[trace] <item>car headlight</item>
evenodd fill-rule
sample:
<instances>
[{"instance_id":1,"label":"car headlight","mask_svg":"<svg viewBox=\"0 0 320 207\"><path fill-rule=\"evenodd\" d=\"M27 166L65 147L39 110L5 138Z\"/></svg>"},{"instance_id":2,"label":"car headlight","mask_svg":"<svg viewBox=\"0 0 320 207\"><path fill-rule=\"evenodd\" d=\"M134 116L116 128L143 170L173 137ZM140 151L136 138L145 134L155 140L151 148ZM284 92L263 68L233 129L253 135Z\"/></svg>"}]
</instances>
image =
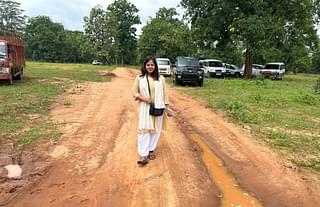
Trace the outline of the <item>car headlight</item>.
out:
<instances>
[{"instance_id":1,"label":"car headlight","mask_svg":"<svg viewBox=\"0 0 320 207\"><path fill-rule=\"evenodd\" d=\"M9 73L10 68L9 70L9 68L2 67L4 68L0 68L0 72L3 73Z\"/></svg>"},{"instance_id":2,"label":"car headlight","mask_svg":"<svg viewBox=\"0 0 320 207\"><path fill-rule=\"evenodd\" d=\"M197 73L199 74L203 74L205 72L202 70L198 70Z\"/></svg>"}]
</instances>

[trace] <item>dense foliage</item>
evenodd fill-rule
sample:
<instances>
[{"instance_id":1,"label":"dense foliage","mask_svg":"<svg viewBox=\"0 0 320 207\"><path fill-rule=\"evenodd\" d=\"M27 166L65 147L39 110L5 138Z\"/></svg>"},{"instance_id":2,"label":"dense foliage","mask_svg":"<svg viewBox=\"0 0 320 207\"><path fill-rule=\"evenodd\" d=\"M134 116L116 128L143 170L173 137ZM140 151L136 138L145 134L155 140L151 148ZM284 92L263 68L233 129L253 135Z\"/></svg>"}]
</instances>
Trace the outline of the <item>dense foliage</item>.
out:
<instances>
[{"instance_id":1,"label":"dense foliage","mask_svg":"<svg viewBox=\"0 0 320 207\"><path fill-rule=\"evenodd\" d=\"M197 43L203 53L208 53L212 55L219 55L224 59L230 59L229 54L234 57L233 62L238 63L239 49L246 51L246 63L250 63L283 62L287 64L288 68L292 70L297 69L308 71L311 65L310 54L313 54L318 45L318 39L314 25L319 13L318 6L319 1L305 0L280 1L268 0L249 0L227 0L223 1L217 0L182 0L182 4L186 10L186 14L189 18L194 36ZM230 48L228 53L225 52L226 48ZM216 48L212 45L217 41Z\"/></svg>"},{"instance_id":2,"label":"dense foliage","mask_svg":"<svg viewBox=\"0 0 320 207\"><path fill-rule=\"evenodd\" d=\"M24 10L20 9L20 3L14 1L8 0L0 0L0 29L6 30L11 32L22 33L24 28L25 24L26 15L23 15Z\"/></svg>"},{"instance_id":3,"label":"dense foliage","mask_svg":"<svg viewBox=\"0 0 320 207\"><path fill-rule=\"evenodd\" d=\"M160 8L156 14L156 18L151 18L147 25L142 28L142 34L140 37L138 45L138 61L141 62L143 58L147 56L166 57L170 58L172 61L176 56L187 55L191 55L192 53L191 37L189 28L181 21L175 18L178 14L174 8L167 9L165 8Z\"/></svg>"},{"instance_id":4,"label":"dense foliage","mask_svg":"<svg viewBox=\"0 0 320 207\"><path fill-rule=\"evenodd\" d=\"M125 0L117 0L108 6L106 12L101 6L97 6L92 9L89 16L84 17L85 25L85 32L90 42L94 47L96 56L108 62L119 64L129 64L135 62L135 55L137 46L136 33L135 35L136 29L133 25L140 24L140 17L136 14L138 10L134 5Z\"/></svg>"}]
</instances>

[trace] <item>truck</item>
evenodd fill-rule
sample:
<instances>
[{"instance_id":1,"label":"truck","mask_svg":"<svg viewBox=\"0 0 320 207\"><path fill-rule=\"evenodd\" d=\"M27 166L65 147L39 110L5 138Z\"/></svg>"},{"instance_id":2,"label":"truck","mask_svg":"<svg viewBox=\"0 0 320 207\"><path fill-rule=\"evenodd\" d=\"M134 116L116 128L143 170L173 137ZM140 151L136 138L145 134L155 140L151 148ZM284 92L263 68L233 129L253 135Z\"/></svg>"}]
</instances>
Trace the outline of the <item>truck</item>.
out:
<instances>
[{"instance_id":1,"label":"truck","mask_svg":"<svg viewBox=\"0 0 320 207\"><path fill-rule=\"evenodd\" d=\"M0 80L7 80L10 85L13 84L13 80L20 80L22 79L25 68L25 52L23 39L18 35L14 33L5 31L4 30L0 30Z\"/></svg>"}]
</instances>

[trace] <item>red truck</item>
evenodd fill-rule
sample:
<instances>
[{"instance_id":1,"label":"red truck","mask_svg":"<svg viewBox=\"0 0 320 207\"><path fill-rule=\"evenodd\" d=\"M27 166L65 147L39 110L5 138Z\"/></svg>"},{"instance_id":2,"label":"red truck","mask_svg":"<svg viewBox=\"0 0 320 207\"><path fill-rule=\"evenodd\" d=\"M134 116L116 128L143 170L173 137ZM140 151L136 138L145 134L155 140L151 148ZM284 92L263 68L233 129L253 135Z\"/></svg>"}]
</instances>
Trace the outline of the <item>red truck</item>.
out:
<instances>
[{"instance_id":1,"label":"red truck","mask_svg":"<svg viewBox=\"0 0 320 207\"><path fill-rule=\"evenodd\" d=\"M8 80L9 84L13 84L13 80L20 80L22 79L25 67L25 54L23 41L21 37L14 33L8 32L1 30L0 31L0 80Z\"/></svg>"}]
</instances>

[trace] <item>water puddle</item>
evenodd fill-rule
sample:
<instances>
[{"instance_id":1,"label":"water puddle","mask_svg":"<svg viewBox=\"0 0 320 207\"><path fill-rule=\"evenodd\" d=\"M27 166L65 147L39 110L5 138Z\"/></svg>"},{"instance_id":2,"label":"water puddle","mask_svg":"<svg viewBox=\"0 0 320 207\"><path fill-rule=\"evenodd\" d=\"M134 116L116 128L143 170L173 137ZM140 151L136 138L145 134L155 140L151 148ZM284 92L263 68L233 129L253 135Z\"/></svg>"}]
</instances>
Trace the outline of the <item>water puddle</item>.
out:
<instances>
[{"instance_id":1,"label":"water puddle","mask_svg":"<svg viewBox=\"0 0 320 207\"><path fill-rule=\"evenodd\" d=\"M203 151L202 158L209 171L212 178L217 186L223 194L222 203L221 207L262 207L262 206L257 199L251 196L251 195L240 188L233 177L227 170L224 166L223 161L215 155L204 141L199 137L195 135L192 135L192 139L200 146Z\"/></svg>"}]
</instances>

